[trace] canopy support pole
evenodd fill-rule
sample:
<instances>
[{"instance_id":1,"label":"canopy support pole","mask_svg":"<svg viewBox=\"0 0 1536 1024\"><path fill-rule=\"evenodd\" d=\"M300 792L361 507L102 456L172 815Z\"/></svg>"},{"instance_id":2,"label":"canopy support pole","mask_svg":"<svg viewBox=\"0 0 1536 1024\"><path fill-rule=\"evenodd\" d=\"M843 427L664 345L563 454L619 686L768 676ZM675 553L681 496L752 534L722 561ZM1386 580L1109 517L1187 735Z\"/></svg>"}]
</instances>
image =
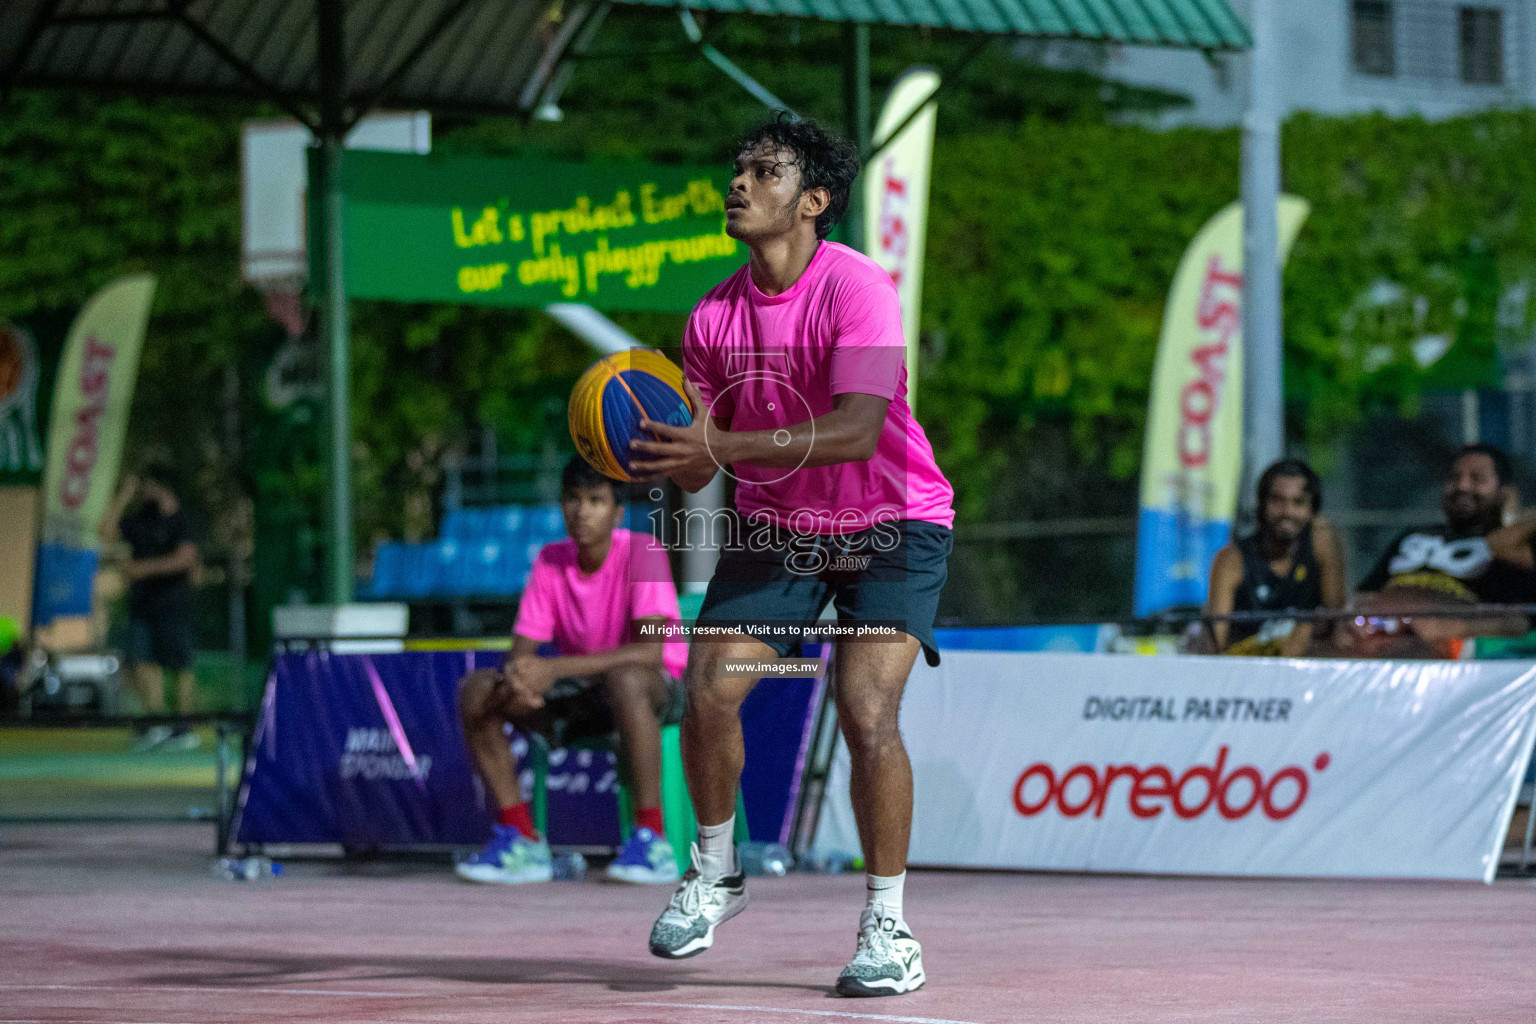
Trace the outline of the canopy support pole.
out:
<instances>
[{"instance_id":1,"label":"canopy support pole","mask_svg":"<svg viewBox=\"0 0 1536 1024\"><path fill-rule=\"evenodd\" d=\"M323 191L319 207L322 223L317 234L321 252L322 318L326 350L327 424L325 443L326 493L326 522L325 601L339 605L352 600L354 560L350 474L350 361L349 308L345 287L343 254L345 197L343 162L346 128L345 93L347 73L342 0L317 0L319 77L321 92L321 115L318 135L319 165Z\"/></svg>"},{"instance_id":2,"label":"canopy support pole","mask_svg":"<svg viewBox=\"0 0 1536 1024\"><path fill-rule=\"evenodd\" d=\"M1283 341L1277 210L1280 191L1280 157L1277 43L1274 28L1276 0L1253 0L1251 15L1253 47L1250 53L1250 96L1242 127L1241 187L1244 210L1243 365L1243 466L1239 508L1250 509L1260 473L1284 454Z\"/></svg>"},{"instance_id":3,"label":"canopy support pole","mask_svg":"<svg viewBox=\"0 0 1536 1024\"><path fill-rule=\"evenodd\" d=\"M842 27L844 51L843 78L843 97L847 138L862 157L871 151L872 130L870 84L870 26L864 23L845 23ZM848 208L843 221L843 239L851 247L863 252L865 244L862 173L851 189Z\"/></svg>"},{"instance_id":4,"label":"canopy support pole","mask_svg":"<svg viewBox=\"0 0 1536 1024\"><path fill-rule=\"evenodd\" d=\"M714 46L705 41L705 35L690 10L684 7L679 9L679 18L689 39L706 59L775 113L782 110L788 113L797 121L801 116L764 86L739 67Z\"/></svg>"}]
</instances>

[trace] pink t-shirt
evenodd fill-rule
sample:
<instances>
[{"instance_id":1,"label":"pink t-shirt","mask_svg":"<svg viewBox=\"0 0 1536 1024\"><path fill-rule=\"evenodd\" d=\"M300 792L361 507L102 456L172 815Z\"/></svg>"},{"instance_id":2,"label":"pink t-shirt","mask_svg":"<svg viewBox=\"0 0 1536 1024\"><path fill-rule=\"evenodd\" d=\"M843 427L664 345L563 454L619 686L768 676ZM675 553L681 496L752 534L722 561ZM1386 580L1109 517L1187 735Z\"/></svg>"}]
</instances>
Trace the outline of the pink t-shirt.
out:
<instances>
[{"instance_id":1,"label":"pink t-shirt","mask_svg":"<svg viewBox=\"0 0 1536 1024\"><path fill-rule=\"evenodd\" d=\"M834 395L863 392L891 400L874 456L867 461L790 469L736 464L736 504L743 517L764 516L780 526L806 533L841 534L867 528L882 520L921 520L953 526L953 490L936 465L931 446L906 402L905 348L898 292L888 273L866 256L838 243L823 241L802 277L783 294L768 297L757 288L746 265L706 294L693 310L684 337L684 366L714 416L729 420L732 430L774 430L832 412Z\"/></svg>"},{"instance_id":2,"label":"pink t-shirt","mask_svg":"<svg viewBox=\"0 0 1536 1024\"><path fill-rule=\"evenodd\" d=\"M586 655L612 650L629 642L632 621L661 615L670 626L680 623L679 604L665 552L646 535L636 535L625 529L616 529L605 563L590 576L580 569L576 544L570 538L544 545L535 561L518 608L513 633L542 642L555 641L563 655ZM682 677L687 658L687 645L671 639L664 643L664 667L675 677Z\"/></svg>"}]
</instances>

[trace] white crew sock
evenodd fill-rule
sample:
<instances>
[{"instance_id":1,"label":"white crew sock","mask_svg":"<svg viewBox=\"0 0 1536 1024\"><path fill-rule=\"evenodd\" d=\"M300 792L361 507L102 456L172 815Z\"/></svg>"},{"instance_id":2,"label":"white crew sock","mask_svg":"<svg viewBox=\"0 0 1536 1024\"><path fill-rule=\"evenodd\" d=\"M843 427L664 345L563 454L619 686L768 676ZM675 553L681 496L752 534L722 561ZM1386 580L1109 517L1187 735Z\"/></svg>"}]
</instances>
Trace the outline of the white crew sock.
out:
<instances>
[{"instance_id":1,"label":"white crew sock","mask_svg":"<svg viewBox=\"0 0 1536 1024\"><path fill-rule=\"evenodd\" d=\"M696 865L704 881L713 882L735 872L734 814L723 823L716 825L698 825L698 859Z\"/></svg>"},{"instance_id":2,"label":"white crew sock","mask_svg":"<svg viewBox=\"0 0 1536 1024\"><path fill-rule=\"evenodd\" d=\"M866 873L866 909L872 911L877 903L881 905L886 916L894 917L897 922L903 923L903 896L906 871L898 875L892 876L879 876Z\"/></svg>"}]
</instances>

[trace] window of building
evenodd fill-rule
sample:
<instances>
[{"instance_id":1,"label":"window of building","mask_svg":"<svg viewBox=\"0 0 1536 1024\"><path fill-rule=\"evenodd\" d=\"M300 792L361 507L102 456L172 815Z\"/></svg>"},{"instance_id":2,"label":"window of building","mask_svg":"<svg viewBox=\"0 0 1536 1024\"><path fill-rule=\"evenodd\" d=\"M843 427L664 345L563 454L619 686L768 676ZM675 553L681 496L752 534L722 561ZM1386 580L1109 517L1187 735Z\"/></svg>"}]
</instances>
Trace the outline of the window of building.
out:
<instances>
[{"instance_id":1,"label":"window of building","mask_svg":"<svg viewBox=\"0 0 1536 1024\"><path fill-rule=\"evenodd\" d=\"M1502 85L1505 79L1504 66L1503 10L1491 7L1463 6L1459 8L1459 58L1460 78L1465 84Z\"/></svg>"},{"instance_id":2,"label":"window of building","mask_svg":"<svg viewBox=\"0 0 1536 1024\"><path fill-rule=\"evenodd\" d=\"M1406 95L1406 90L1445 89L1446 98L1461 93L1465 102L1485 102L1493 91L1522 94L1529 80L1527 67L1532 55L1522 43L1533 29L1530 19L1536 0L1348 0L1343 9L1349 16L1350 75L1355 87L1378 97L1384 91Z\"/></svg>"},{"instance_id":3,"label":"window of building","mask_svg":"<svg viewBox=\"0 0 1536 1024\"><path fill-rule=\"evenodd\" d=\"M1390 77L1396 74L1396 58L1394 40L1393 3L1389 0L1353 0L1351 14L1352 65L1355 72L1364 75Z\"/></svg>"}]
</instances>

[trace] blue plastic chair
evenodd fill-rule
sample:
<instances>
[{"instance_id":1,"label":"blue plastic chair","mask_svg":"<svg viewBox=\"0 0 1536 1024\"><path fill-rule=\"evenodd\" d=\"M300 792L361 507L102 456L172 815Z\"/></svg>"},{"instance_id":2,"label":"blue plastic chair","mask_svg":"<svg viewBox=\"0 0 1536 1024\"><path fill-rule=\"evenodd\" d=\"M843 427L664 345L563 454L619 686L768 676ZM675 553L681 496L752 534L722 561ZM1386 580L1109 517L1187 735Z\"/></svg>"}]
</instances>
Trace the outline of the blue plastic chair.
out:
<instances>
[{"instance_id":1,"label":"blue plastic chair","mask_svg":"<svg viewBox=\"0 0 1536 1024\"><path fill-rule=\"evenodd\" d=\"M408 555L407 545L396 542L387 542L380 545L375 554L373 573L367 591L367 596L376 599L383 599L395 596L400 593Z\"/></svg>"},{"instance_id":2,"label":"blue plastic chair","mask_svg":"<svg viewBox=\"0 0 1536 1024\"><path fill-rule=\"evenodd\" d=\"M496 567L502 557L503 546L495 540L480 537L471 545L467 546L466 559L467 592L477 596L488 596L499 595Z\"/></svg>"},{"instance_id":3,"label":"blue plastic chair","mask_svg":"<svg viewBox=\"0 0 1536 1024\"><path fill-rule=\"evenodd\" d=\"M443 519L439 533L442 538L468 542L475 538L477 530L477 510L460 508L449 511Z\"/></svg>"},{"instance_id":4,"label":"blue plastic chair","mask_svg":"<svg viewBox=\"0 0 1536 1024\"><path fill-rule=\"evenodd\" d=\"M471 546L455 539L440 539L427 545L432 554L432 561L430 569L430 594L436 596L456 597L470 593L468 554Z\"/></svg>"},{"instance_id":5,"label":"blue plastic chair","mask_svg":"<svg viewBox=\"0 0 1536 1024\"><path fill-rule=\"evenodd\" d=\"M527 553L527 545L518 544L504 548L502 557L497 566L498 594L509 596L515 596L521 594L525 588L532 566L533 560Z\"/></svg>"},{"instance_id":6,"label":"blue plastic chair","mask_svg":"<svg viewBox=\"0 0 1536 1024\"><path fill-rule=\"evenodd\" d=\"M494 539L503 545L517 543L525 537L528 524L527 510L517 505L504 505L490 510L484 536Z\"/></svg>"},{"instance_id":7,"label":"blue plastic chair","mask_svg":"<svg viewBox=\"0 0 1536 1024\"><path fill-rule=\"evenodd\" d=\"M403 545L406 549L405 567L398 594L401 598L414 599L431 596L435 582L437 555L434 545L423 543L411 543Z\"/></svg>"},{"instance_id":8,"label":"blue plastic chair","mask_svg":"<svg viewBox=\"0 0 1536 1024\"><path fill-rule=\"evenodd\" d=\"M525 518L526 528L526 539L530 545L535 544L541 547L545 544L565 538L564 520L558 504L537 506L527 509Z\"/></svg>"}]
</instances>

